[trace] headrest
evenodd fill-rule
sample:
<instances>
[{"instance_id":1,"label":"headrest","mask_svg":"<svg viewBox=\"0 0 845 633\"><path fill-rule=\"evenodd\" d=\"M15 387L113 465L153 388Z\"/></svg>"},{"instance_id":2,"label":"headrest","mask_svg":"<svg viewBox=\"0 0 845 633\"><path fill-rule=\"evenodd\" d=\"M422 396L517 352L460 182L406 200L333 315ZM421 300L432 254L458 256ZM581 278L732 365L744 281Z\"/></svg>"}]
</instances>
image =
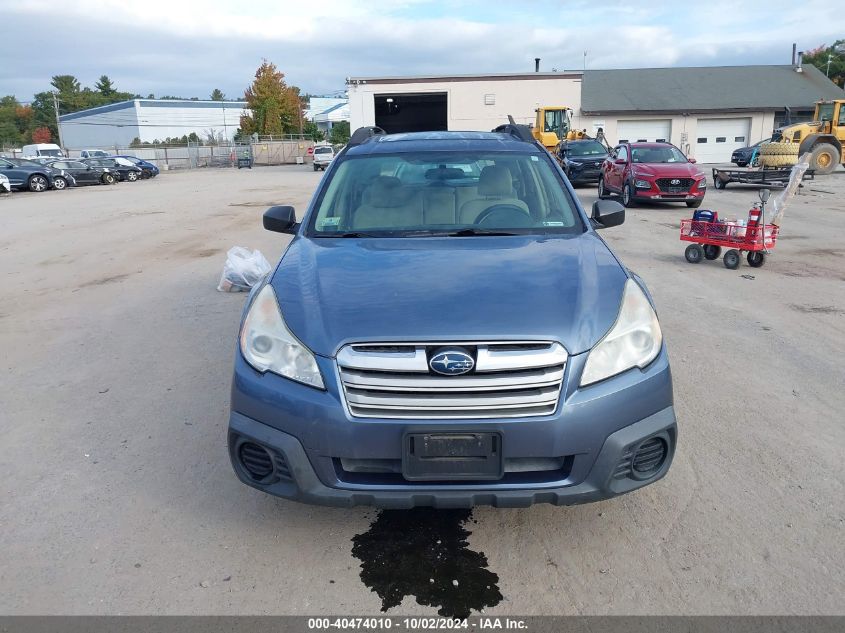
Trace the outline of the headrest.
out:
<instances>
[{"instance_id":1,"label":"headrest","mask_svg":"<svg viewBox=\"0 0 845 633\"><path fill-rule=\"evenodd\" d=\"M513 193L513 184L510 171L506 167L498 166L487 166L482 169L479 180L478 193L480 196L493 197L500 197L511 196Z\"/></svg>"},{"instance_id":2,"label":"headrest","mask_svg":"<svg viewBox=\"0 0 845 633\"><path fill-rule=\"evenodd\" d=\"M404 188L399 178L392 176L379 176L374 179L370 187L369 204L375 207L393 207L402 206L408 199L411 192Z\"/></svg>"},{"instance_id":3,"label":"headrest","mask_svg":"<svg viewBox=\"0 0 845 633\"><path fill-rule=\"evenodd\" d=\"M465 177L465 172L458 168L448 168L442 165L437 168L427 170L425 174L426 180L439 180L460 179Z\"/></svg>"}]
</instances>

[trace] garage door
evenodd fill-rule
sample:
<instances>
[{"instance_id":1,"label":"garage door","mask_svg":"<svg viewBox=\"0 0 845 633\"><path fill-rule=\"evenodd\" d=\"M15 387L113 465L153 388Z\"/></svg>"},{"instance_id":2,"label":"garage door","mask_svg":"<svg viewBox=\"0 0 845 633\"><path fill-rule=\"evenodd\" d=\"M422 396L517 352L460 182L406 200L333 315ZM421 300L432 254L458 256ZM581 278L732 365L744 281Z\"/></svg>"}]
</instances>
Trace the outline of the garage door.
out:
<instances>
[{"instance_id":1,"label":"garage door","mask_svg":"<svg viewBox=\"0 0 845 633\"><path fill-rule=\"evenodd\" d=\"M723 119L698 119L694 157L699 163L729 163L733 150L749 145L749 138L751 118L725 118Z\"/></svg>"},{"instance_id":2,"label":"garage door","mask_svg":"<svg viewBox=\"0 0 845 633\"><path fill-rule=\"evenodd\" d=\"M669 142L671 137L671 119L655 119L653 120L619 120L617 126L618 142L644 142L648 141L652 142L659 141Z\"/></svg>"}]
</instances>

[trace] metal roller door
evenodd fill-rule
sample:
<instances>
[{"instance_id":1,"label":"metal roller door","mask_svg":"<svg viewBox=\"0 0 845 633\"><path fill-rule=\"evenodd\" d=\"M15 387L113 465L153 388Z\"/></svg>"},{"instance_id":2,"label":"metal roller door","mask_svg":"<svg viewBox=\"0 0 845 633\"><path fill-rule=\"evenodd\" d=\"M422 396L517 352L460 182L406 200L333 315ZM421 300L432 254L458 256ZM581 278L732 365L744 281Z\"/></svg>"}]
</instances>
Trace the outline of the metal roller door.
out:
<instances>
[{"instance_id":1,"label":"metal roller door","mask_svg":"<svg viewBox=\"0 0 845 633\"><path fill-rule=\"evenodd\" d=\"M670 142L671 136L671 119L655 119L653 120L619 120L617 124L617 130L618 142L654 142L659 141L666 142Z\"/></svg>"},{"instance_id":2,"label":"metal roller door","mask_svg":"<svg viewBox=\"0 0 845 633\"><path fill-rule=\"evenodd\" d=\"M750 145L750 134L751 118L723 118L721 119L698 119L694 156L699 163L729 163L733 150Z\"/></svg>"}]
</instances>

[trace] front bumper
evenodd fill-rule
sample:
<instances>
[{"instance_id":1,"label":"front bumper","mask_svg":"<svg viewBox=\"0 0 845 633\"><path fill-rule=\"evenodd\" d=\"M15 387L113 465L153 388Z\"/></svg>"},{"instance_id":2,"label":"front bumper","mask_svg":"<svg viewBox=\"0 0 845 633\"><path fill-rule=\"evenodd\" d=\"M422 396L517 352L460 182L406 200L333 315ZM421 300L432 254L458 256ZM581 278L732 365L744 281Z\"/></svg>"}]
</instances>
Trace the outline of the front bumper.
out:
<instances>
[{"instance_id":1,"label":"front bumper","mask_svg":"<svg viewBox=\"0 0 845 633\"><path fill-rule=\"evenodd\" d=\"M234 470L243 483L271 494L308 503L339 506L368 505L404 509L416 506L463 507L482 505L522 507L537 503L568 505L601 500L623 494L659 480L670 469L678 431L672 401L671 374L665 349L645 370L635 369L587 388L577 388L587 355L570 356L556 413L534 418L438 421L360 418L350 416L345 407L331 359L317 358L327 386L324 392L276 376L256 372L236 354L228 444ZM566 458L567 469L536 478L505 477L501 480L477 482L410 482L399 475L364 477L347 474L340 460L401 459L403 434L447 427L459 431L496 431L502 434L502 451L505 458ZM630 468L633 453L644 441L656 438L666 443L666 455L659 467L642 479ZM273 474L257 481L242 465L239 451L244 442L259 444L271 454L274 466Z\"/></svg>"}]
</instances>

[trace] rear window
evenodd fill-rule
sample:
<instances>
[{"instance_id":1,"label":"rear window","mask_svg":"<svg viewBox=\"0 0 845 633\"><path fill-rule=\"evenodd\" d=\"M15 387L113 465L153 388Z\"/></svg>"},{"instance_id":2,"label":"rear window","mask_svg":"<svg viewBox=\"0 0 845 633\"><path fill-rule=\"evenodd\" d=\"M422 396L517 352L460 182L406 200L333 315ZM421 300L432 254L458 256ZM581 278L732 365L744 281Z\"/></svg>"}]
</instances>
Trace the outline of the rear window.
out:
<instances>
[{"instance_id":1,"label":"rear window","mask_svg":"<svg viewBox=\"0 0 845 633\"><path fill-rule=\"evenodd\" d=\"M532 153L466 151L462 152L422 152L414 154L376 154L342 159L321 195L309 226L309 236L322 237L350 234L385 237L420 235L428 236L445 235L468 229L478 232L501 232L521 234L579 233L584 230L576 204L569 196L548 156Z\"/></svg>"},{"instance_id":2,"label":"rear window","mask_svg":"<svg viewBox=\"0 0 845 633\"><path fill-rule=\"evenodd\" d=\"M329 154L333 153L333 149L330 147L317 147L313 150L315 154Z\"/></svg>"}]
</instances>

